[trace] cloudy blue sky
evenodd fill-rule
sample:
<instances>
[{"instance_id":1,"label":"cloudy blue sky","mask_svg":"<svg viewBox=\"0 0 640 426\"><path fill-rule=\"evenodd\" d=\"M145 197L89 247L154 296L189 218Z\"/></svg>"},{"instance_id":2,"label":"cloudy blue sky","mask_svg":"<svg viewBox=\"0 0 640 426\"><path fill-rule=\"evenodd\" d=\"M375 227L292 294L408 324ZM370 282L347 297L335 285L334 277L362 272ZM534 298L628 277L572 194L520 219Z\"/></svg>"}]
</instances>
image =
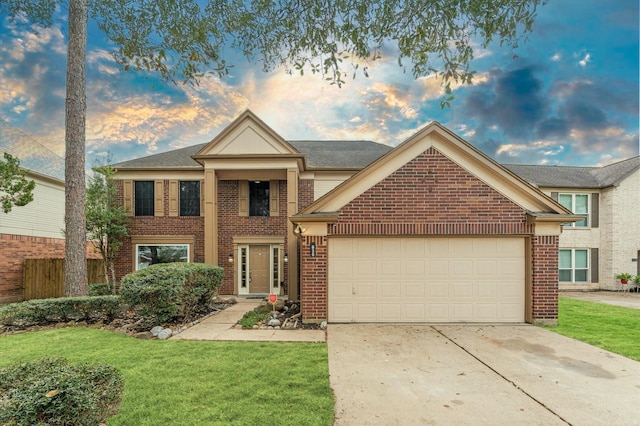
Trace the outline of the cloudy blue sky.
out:
<instances>
[{"instance_id":1,"label":"cloudy blue sky","mask_svg":"<svg viewBox=\"0 0 640 426\"><path fill-rule=\"evenodd\" d=\"M109 153L113 163L209 141L245 109L251 109L285 139L367 139L395 146L430 121L437 120L501 163L577 165L602 165L639 155L639 62L638 0L552 0L539 9L539 15L530 38L516 52L494 46L478 51L472 66L478 73L473 86L454 87L455 99L450 109L440 109L441 85L434 77L415 80L398 66L394 57L372 64L369 79L361 76L338 89L315 76L291 76L280 70L265 74L259 66L240 61L227 79L209 78L196 87L163 83L152 76L121 71L116 66L102 34L91 25L88 40L87 121L87 165ZM64 121L66 30L64 16L52 27L35 31L29 24L13 24L0 15L0 120L32 135L57 154L64 155Z\"/></svg>"}]
</instances>

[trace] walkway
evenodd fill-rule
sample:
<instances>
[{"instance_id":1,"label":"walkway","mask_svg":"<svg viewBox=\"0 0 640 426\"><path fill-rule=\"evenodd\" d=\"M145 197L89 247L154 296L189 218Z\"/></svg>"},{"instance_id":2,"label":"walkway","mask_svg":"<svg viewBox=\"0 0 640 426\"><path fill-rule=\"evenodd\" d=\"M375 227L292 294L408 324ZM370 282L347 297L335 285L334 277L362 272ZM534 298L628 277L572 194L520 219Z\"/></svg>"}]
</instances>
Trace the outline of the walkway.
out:
<instances>
[{"instance_id":1,"label":"walkway","mask_svg":"<svg viewBox=\"0 0 640 426\"><path fill-rule=\"evenodd\" d=\"M597 291L560 291L558 296L569 298L618 306L636 309L640 309L640 293L634 292Z\"/></svg>"},{"instance_id":2,"label":"walkway","mask_svg":"<svg viewBox=\"0 0 640 426\"><path fill-rule=\"evenodd\" d=\"M326 342L326 334L324 330L306 330L302 329L288 330L275 329L261 330L245 330L234 327L245 313L256 308L263 301L257 299L237 298L238 303L234 304L220 312L207 318L199 323L170 338L176 340L207 340L230 341L255 341L288 342Z\"/></svg>"}]
</instances>

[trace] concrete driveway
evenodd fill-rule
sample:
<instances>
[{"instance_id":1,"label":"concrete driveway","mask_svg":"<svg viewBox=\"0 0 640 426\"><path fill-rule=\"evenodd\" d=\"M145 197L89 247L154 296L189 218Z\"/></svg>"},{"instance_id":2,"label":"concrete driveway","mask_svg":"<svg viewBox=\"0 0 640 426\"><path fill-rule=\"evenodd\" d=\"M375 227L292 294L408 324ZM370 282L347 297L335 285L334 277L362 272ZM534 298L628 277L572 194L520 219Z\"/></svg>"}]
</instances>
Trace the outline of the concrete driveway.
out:
<instances>
[{"instance_id":1,"label":"concrete driveway","mask_svg":"<svg viewBox=\"0 0 640 426\"><path fill-rule=\"evenodd\" d=\"M537 327L525 325L408 325L330 324L327 333L330 382L336 397L336 425L498 424L563 425L625 425L640 424L640 363Z\"/></svg>"}]
</instances>

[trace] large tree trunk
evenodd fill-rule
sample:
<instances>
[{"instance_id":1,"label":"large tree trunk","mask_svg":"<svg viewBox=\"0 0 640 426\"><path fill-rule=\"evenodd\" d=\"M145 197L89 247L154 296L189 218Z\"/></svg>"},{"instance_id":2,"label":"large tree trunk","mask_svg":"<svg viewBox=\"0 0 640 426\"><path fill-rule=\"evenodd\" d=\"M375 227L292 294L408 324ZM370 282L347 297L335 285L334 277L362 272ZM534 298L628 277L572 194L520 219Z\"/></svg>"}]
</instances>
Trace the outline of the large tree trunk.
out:
<instances>
[{"instance_id":1,"label":"large tree trunk","mask_svg":"<svg viewBox=\"0 0 640 426\"><path fill-rule=\"evenodd\" d=\"M85 170L85 132L86 110L85 78L87 23L87 0L69 0L69 34L67 62L67 75L65 113L65 141L66 145L65 166L65 233L66 237L64 287L65 296L87 295L88 291L86 257L86 222L85 207L86 193Z\"/></svg>"}]
</instances>

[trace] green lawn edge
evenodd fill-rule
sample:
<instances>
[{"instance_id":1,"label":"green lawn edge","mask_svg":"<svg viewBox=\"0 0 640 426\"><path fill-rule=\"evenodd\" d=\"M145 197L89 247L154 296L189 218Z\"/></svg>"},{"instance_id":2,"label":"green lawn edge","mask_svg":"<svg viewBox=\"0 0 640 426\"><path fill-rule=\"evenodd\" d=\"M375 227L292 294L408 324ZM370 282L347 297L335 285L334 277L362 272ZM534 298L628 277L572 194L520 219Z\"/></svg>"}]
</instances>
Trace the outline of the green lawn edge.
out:
<instances>
[{"instance_id":1,"label":"green lawn edge","mask_svg":"<svg viewBox=\"0 0 640 426\"><path fill-rule=\"evenodd\" d=\"M334 400L329 384L327 343L232 342L167 340L141 340L107 331L82 328L62 328L0 337L0 367L48 356L62 356L73 362L87 361L111 365L119 369L125 377L125 386L120 413L108 420L108 425L175 425L196 424L219 425L273 424L286 425L332 425Z\"/></svg>"},{"instance_id":2,"label":"green lawn edge","mask_svg":"<svg viewBox=\"0 0 640 426\"><path fill-rule=\"evenodd\" d=\"M563 297L559 297L558 305L559 309L558 326L545 326L544 328L565 336L573 338L640 362L640 310L593 302L579 300Z\"/></svg>"}]
</instances>

